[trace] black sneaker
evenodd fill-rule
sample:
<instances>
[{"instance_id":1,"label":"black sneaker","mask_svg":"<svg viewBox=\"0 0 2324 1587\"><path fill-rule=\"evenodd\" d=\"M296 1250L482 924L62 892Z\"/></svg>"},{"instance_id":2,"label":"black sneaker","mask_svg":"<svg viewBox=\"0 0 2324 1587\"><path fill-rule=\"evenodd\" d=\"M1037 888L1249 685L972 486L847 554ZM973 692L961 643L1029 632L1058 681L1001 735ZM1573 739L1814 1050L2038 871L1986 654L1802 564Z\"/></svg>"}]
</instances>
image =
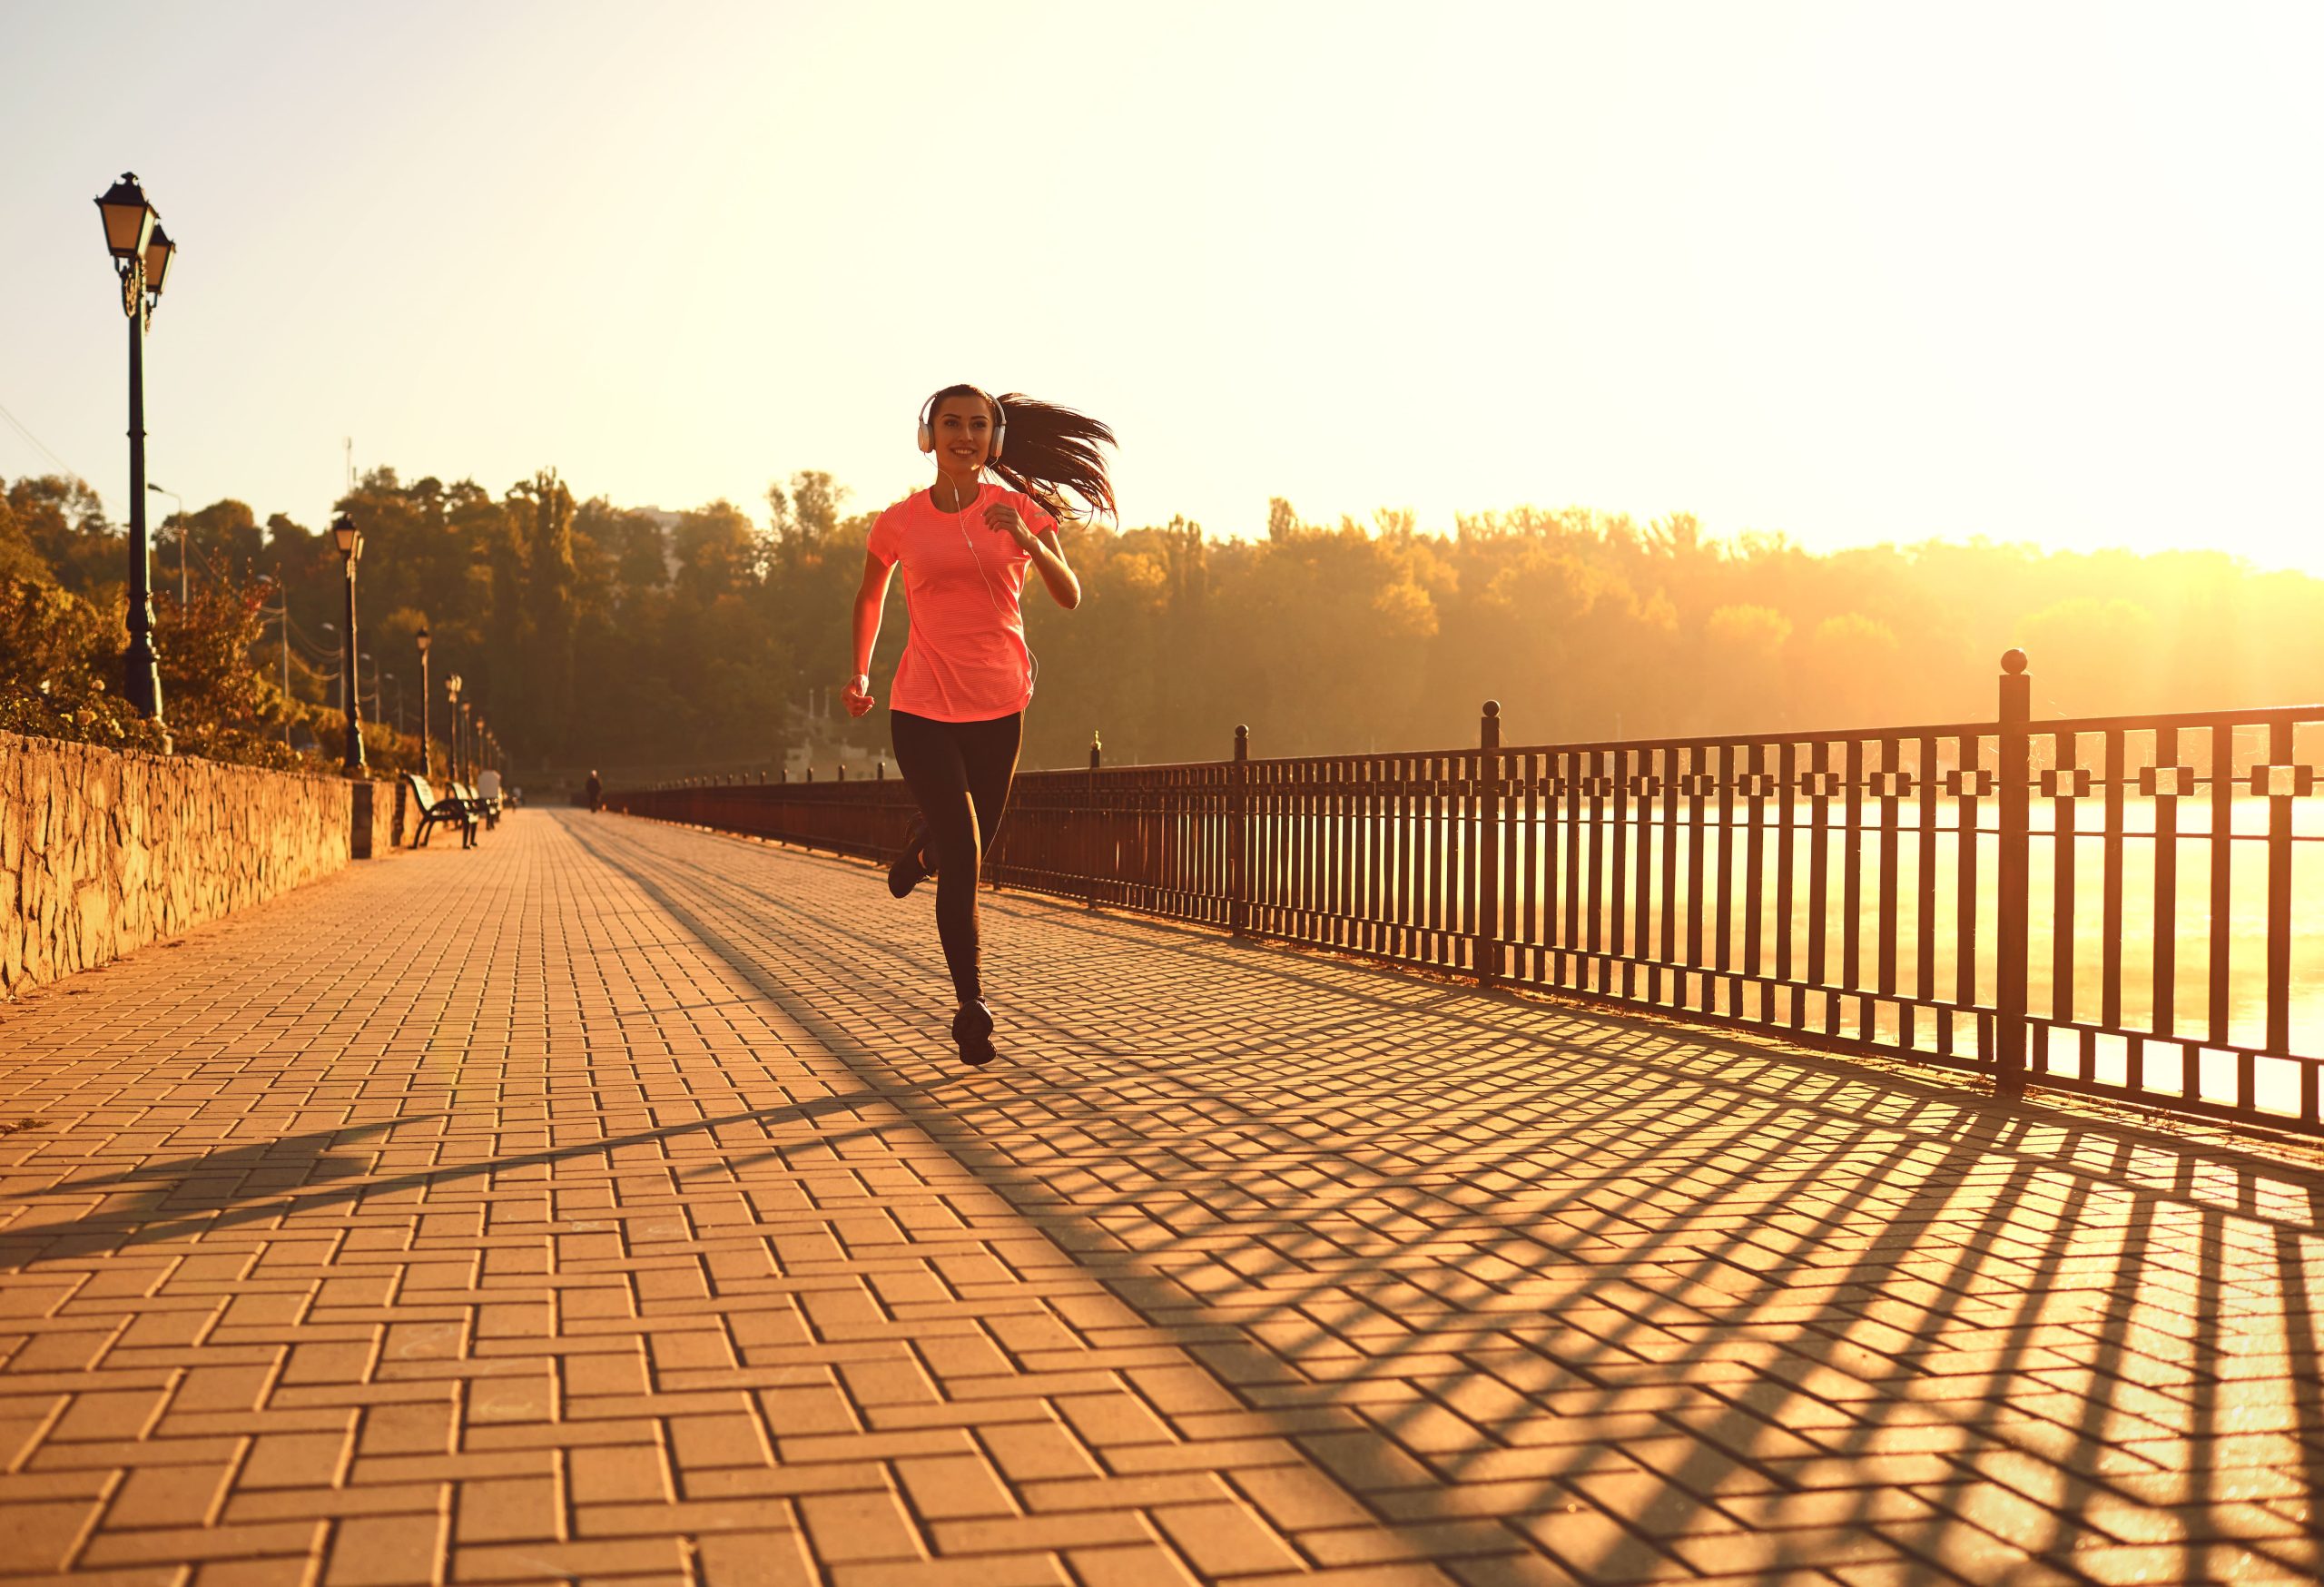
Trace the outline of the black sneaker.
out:
<instances>
[{"instance_id":1,"label":"black sneaker","mask_svg":"<svg viewBox=\"0 0 2324 1587\"><path fill-rule=\"evenodd\" d=\"M951 1030L961 1060L971 1066L981 1067L991 1062L997 1053L991 1040L995 1021L989 1008L981 1000L960 1005L954 1017Z\"/></svg>"},{"instance_id":2,"label":"black sneaker","mask_svg":"<svg viewBox=\"0 0 2324 1587\"><path fill-rule=\"evenodd\" d=\"M892 895L899 899L904 898L922 881L933 876L936 872L923 862L923 852L928 834L923 827L915 822L904 849L891 864L888 871L888 884Z\"/></svg>"}]
</instances>

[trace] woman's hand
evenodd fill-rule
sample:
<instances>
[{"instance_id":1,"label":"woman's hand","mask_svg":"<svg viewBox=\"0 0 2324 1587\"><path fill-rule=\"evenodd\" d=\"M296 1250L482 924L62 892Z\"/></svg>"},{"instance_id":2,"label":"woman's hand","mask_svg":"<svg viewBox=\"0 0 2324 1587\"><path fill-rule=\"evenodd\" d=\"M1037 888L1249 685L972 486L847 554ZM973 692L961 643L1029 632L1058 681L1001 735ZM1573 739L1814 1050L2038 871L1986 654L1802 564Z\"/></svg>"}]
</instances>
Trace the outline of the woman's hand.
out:
<instances>
[{"instance_id":1,"label":"woman's hand","mask_svg":"<svg viewBox=\"0 0 2324 1587\"><path fill-rule=\"evenodd\" d=\"M860 718L872 709L875 702L869 690L869 675L859 674L851 679L843 691L842 700L851 717Z\"/></svg>"},{"instance_id":2,"label":"woman's hand","mask_svg":"<svg viewBox=\"0 0 2324 1587\"><path fill-rule=\"evenodd\" d=\"M984 520L988 528L1009 535L1023 550L1031 551L1038 538L1014 507L1006 501L997 501L987 508Z\"/></svg>"}]
</instances>

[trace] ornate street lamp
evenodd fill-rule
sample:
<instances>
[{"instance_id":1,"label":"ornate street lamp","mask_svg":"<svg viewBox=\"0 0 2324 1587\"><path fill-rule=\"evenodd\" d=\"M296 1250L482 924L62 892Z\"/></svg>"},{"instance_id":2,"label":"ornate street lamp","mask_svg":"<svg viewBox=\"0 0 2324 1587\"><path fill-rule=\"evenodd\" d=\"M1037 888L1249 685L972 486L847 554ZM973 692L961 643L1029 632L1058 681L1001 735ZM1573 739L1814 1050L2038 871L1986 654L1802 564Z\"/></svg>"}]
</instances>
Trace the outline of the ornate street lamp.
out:
<instances>
[{"instance_id":1,"label":"ornate street lamp","mask_svg":"<svg viewBox=\"0 0 2324 1587\"><path fill-rule=\"evenodd\" d=\"M346 619L341 655L341 701L347 722L343 773L351 778L367 775L364 748L360 732L359 704L359 679L357 671L356 573L363 539L355 520L342 513L331 524L331 535L344 563L346 595Z\"/></svg>"},{"instance_id":2,"label":"ornate street lamp","mask_svg":"<svg viewBox=\"0 0 2324 1587\"><path fill-rule=\"evenodd\" d=\"M152 311L162 291L176 250L133 172L128 172L95 201L102 213L107 245L121 281L123 307L129 322L129 428L131 468L130 578L124 693L133 707L160 728L162 724L158 664L152 639L151 551L145 508L143 347Z\"/></svg>"},{"instance_id":3,"label":"ornate street lamp","mask_svg":"<svg viewBox=\"0 0 2324 1587\"><path fill-rule=\"evenodd\" d=\"M423 778L432 780L434 774L430 732L431 705L428 669L429 631L423 626L415 636L421 671L420 686L422 704L421 740L423 752Z\"/></svg>"},{"instance_id":4,"label":"ornate street lamp","mask_svg":"<svg viewBox=\"0 0 2324 1587\"><path fill-rule=\"evenodd\" d=\"M449 780L456 784L461 781L461 767L458 705L458 697L462 685L462 677L455 673L448 677L447 687L449 704L448 730L450 764Z\"/></svg>"}]
</instances>

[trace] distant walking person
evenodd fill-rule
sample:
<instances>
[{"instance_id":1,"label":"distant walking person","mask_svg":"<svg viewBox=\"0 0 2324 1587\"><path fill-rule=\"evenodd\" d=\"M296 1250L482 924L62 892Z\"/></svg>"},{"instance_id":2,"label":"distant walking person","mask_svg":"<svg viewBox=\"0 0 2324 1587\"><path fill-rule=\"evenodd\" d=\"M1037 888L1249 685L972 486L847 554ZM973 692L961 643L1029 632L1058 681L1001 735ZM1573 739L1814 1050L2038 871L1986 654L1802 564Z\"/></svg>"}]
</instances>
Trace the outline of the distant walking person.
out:
<instances>
[{"instance_id":1,"label":"distant walking person","mask_svg":"<svg viewBox=\"0 0 2324 1587\"><path fill-rule=\"evenodd\" d=\"M951 385L933 394L920 412L916 445L935 460L936 480L883 511L870 534L862 579L853 605L852 674L843 695L851 715L860 717L873 708L869 674L891 575L901 567L911 633L894 680L890 726L896 762L921 813L889 872L889 888L899 899L933 874L939 934L958 1002L951 1030L961 1059L980 1066L994 1058L994 1019L983 993L976 895L982 856L993 842L1007 803L1039 667L1025 639L1019 597L1028 572L1036 571L1059 606L1075 608L1082 594L1055 532L1068 488L1092 510L1115 511L1113 489L1098 445L1115 441L1109 428L1071 410L1010 393L996 399L971 385ZM983 480L988 465L1006 486Z\"/></svg>"},{"instance_id":2,"label":"distant walking person","mask_svg":"<svg viewBox=\"0 0 2324 1587\"><path fill-rule=\"evenodd\" d=\"M592 769L587 775L585 786L585 797L589 810L594 813L601 811L603 800L603 787L599 774L596 769Z\"/></svg>"}]
</instances>

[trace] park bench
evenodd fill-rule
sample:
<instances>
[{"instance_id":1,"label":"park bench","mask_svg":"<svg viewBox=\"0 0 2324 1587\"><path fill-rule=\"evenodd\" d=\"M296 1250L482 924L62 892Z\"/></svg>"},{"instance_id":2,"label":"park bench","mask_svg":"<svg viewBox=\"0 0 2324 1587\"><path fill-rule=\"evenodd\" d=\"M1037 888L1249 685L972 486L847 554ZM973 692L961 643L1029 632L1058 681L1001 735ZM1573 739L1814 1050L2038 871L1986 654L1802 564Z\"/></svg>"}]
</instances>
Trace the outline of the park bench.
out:
<instances>
[{"instance_id":1,"label":"park bench","mask_svg":"<svg viewBox=\"0 0 2324 1587\"><path fill-rule=\"evenodd\" d=\"M466 783L456 783L450 785L451 792L465 802L472 816L481 819L488 829L496 829L502 803L498 796L486 797L478 794L473 785Z\"/></svg>"},{"instance_id":2,"label":"park bench","mask_svg":"<svg viewBox=\"0 0 2324 1587\"><path fill-rule=\"evenodd\" d=\"M427 778L415 774L404 774L414 795L420 818L412 841L412 847L424 846L434 826L440 823L458 823L463 830L464 847L472 847L476 841L476 816L466 799L461 797L456 785L442 795L436 794Z\"/></svg>"}]
</instances>

